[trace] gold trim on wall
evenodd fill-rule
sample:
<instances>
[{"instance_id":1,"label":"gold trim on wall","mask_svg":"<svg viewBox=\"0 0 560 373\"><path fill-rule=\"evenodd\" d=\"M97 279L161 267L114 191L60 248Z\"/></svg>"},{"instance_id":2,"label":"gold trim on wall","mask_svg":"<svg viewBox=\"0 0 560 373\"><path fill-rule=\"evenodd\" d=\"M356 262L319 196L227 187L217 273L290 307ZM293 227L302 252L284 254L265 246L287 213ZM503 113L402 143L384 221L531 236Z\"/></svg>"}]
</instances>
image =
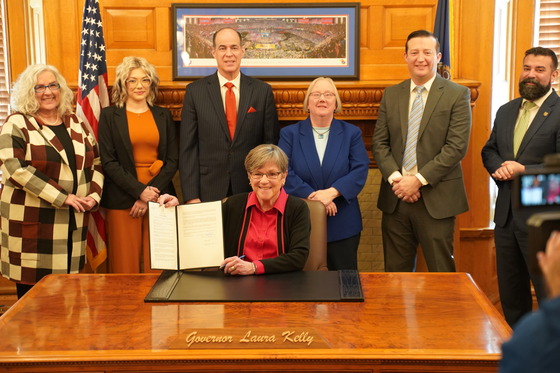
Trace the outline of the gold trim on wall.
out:
<instances>
[{"instance_id":1,"label":"gold trim on wall","mask_svg":"<svg viewBox=\"0 0 560 373\"><path fill-rule=\"evenodd\" d=\"M343 105L342 111L336 115L337 119L352 121L360 120L373 121L377 119L379 106L385 88L398 83L400 81L387 81L387 83L363 82L335 82ZM273 92L280 121L298 121L306 118L308 114L303 107L303 100L309 83L296 82L288 84L284 82L280 83L270 82ZM165 83L160 85L158 95L157 104L169 108L175 120L180 121L185 89L185 86L167 85ZM480 82L465 80L456 80L456 82L469 88L471 95L471 105L474 106L479 94Z\"/></svg>"}]
</instances>

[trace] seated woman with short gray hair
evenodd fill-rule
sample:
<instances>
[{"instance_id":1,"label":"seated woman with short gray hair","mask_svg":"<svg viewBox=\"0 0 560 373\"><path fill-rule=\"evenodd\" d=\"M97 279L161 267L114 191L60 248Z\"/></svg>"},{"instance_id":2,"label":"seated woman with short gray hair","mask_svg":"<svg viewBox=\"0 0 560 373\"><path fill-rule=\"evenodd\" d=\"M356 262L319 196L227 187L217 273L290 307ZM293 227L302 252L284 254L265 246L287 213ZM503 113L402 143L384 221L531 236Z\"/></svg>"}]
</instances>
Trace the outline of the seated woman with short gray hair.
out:
<instances>
[{"instance_id":1,"label":"seated woman with short gray hair","mask_svg":"<svg viewBox=\"0 0 560 373\"><path fill-rule=\"evenodd\" d=\"M244 163L253 192L232 195L223 203L224 254L226 258L221 265L225 273L232 275L251 275L286 272L302 270L309 254L310 228L309 209L305 201L299 198L287 195L283 188L287 176L288 160L286 155L279 147L269 144L262 144L249 151ZM178 205L178 199L170 195L162 195L157 202L168 207Z\"/></svg>"}]
</instances>

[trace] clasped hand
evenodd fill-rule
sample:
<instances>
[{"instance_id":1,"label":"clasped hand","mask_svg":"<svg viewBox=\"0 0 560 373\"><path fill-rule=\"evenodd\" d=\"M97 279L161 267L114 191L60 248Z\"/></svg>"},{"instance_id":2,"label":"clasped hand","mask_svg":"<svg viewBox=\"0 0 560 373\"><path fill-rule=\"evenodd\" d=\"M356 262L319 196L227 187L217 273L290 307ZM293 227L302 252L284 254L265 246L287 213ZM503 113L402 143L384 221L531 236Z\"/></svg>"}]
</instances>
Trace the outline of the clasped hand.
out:
<instances>
[{"instance_id":1,"label":"clasped hand","mask_svg":"<svg viewBox=\"0 0 560 373\"><path fill-rule=\"evenodd\" d=\"M332 187L327 189L319 190L312 192L308 197L308 199L318 201L324 204L326 211L328 216L335 216L337 212L337 207L333 200L341 194L334 188Z\"/></svg>"},{"instance_id":2,"label":"clasped hand","mask_svg":"<svg viewBox=\"0 0 560 373\"><path fill-rule=\"evenodd\" d=\"M422 184L419 179L415 176L401 176L403 177L398 177L393 180L392 189L394 193L397 197L405 202L410 203L414 203L418 201L421 196L420 192L420 188Z\"/></svg>"},{"instance_id":3,"label":"clasped hand","mask_svg":"<svg viewBox=\"0 0 560 373\"><path fill-rule=\"evenodd\" d=\"M73 208L77 212L84 212L89 211L95 207L97 203L91 196L79 197L74 194L69 194L63 203Z\"/></svg>"},{"instance_id":4,"label":"clasped hand","mask_svg":"<svg viewBox=\"0 0 560 373\"><path fill-rule=\"evenodd\" d=\"M140 195L138 200L136 200L130 211L129 215L134 218L139 218L144 216L147 211L147 203L151 201L156 203L160 195L160 192L158 188L151 186L147 186Z\"/></svg>"},{"instance_id":5,"label":"clasped hand","mask_svg":"<svg viewBox=\"0 0 560 373\"><path fill-rule=\"evenodd\" d=\"M513 161L504 161L501 165L491 176L496 180L503 181L512 180L516 175L525 171L525 166L517 162Z\"/></svg>"},{"instance_id":6,"label":"clasped hand","mask_svg":"<svg viewBox=\"0 0 560 373\"><path fill-rule=\"evenodd\" d=\"M146 203L150 201L156 202L160 195L160 192L158 188L151 186L147 186L144 190L140 195L139 199L142 201Z\"/></svg>"}]
</instances>

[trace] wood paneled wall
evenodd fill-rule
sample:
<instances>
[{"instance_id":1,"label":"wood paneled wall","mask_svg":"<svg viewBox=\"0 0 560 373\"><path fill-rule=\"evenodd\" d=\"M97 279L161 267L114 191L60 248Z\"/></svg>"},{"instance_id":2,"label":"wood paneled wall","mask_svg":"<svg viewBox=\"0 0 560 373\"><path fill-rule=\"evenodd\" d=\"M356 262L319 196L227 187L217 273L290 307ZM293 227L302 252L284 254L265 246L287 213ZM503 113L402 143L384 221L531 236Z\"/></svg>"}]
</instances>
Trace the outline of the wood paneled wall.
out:
<instances>
[{"instance_id":1,"label":"wood paneled wall","mask_svg":"<svg viewBox=\"0 0 560 373\"><path fill-rule=\"evenodd\" d=\"M454 24L453 76L476 89L477 97L473 112L473 128L469 152L464 161L465 178L471 209L459 217L459 227L468 229L488 227L489 221L489 180L480 158L480 150L488 137L491 125L491 96L494 18L494 2L485 0L454 0ZM409 77L403 57L405 38L411 30L423 28L431 30L435 19L437 0L365 0L361 2L360 43L360 80L338 83L353 93L345 97L347 117L364 121L364 126L374 126L375 102L379 102L383 87ZM142 55L156 66L162 80L162 93L175 103L175 110L180 110L181 91L187 82L172 82L171 19L171 0L137 0L133 2L118 0L101 0L110 84L114 77L114 69L126 55ZM84 0L44 0L45 29L47 62L58 66L71 85L77 85L81 23ZM7 0L12 81L25 67L28 59L25 48L23 8L25 2L20 0ZM284 120L291 121L302 118L302 111L297 107L301 100L299 91L309 82L271 82ZM201 3L221 3L224 1L206 0ZM296 0L279 1L273 3L300 2ZM525 48L520 46L516 52ZM291 96L297 90L295 98Z\"/></svg>"},{"instance_id":2,"label":"wood paneled wall","mask_svg":"<svg viewBox=\"0 0 560 373\"><path fill-rule=\"evenodd\" d=\"M432 30L436 12L437 0L366 0L361 2L360 23L360 76L362 81L393 80L405 79L408 74L403 58L403 48L406 37L411 30L423 28ZM171 0L137 0L133 2L125 2L121 0L102 0L100 3L103 21L110 81L114 78L114 67L119 64L123 57L131 55L142 55L156 66L163 82L171 85L184 84L172 82L171 21ZM43 0L46 27L47 61L59 67L71 85L77 82L76 70L79 62L79 47L82 15L84 0ZM24 35L23 8L26 1L16 0L7 0L10 20L18 14L18 20L10 24L11 41L25 44ZM14 56L12 77L16 75L26 66L25 56ZM296 0L279 1L275 0L271 3L300 3ZM196 1L202 3L224 3L216 0ZM249 2L236 0L232 3Z\"/></svg>"}]
</instances>

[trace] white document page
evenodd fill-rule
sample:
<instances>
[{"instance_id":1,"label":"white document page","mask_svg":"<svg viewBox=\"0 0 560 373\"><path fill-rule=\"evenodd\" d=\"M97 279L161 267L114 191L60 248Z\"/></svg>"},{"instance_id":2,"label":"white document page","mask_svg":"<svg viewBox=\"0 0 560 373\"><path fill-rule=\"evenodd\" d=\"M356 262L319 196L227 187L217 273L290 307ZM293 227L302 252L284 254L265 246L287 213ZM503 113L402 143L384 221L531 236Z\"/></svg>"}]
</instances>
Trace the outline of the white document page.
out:
<instances>
[{"instance_id":1,"label":"white document page","mask_svg":"<svg viewBox=\"0 0 560 373\"><path fill-rule=\"evenodd\" d=\"M152 269L175 270L179 270L177 247L177 229L176 208L166 208L157 203L149 202L148 207L150 256Z\"/></svg>"},{"instance_id":2,"label":"white document page","mask_svg":"<svg viewBox=\"0 0 560 373\"><path fill-rule=\"evenodd\" d=\"M179 248L180 268L185 269L211 267L219 266L224 258L222 220L222 201L209 202L192 204L177 206L177 217L179 236Z\"/></svg>"}]
</instances>

